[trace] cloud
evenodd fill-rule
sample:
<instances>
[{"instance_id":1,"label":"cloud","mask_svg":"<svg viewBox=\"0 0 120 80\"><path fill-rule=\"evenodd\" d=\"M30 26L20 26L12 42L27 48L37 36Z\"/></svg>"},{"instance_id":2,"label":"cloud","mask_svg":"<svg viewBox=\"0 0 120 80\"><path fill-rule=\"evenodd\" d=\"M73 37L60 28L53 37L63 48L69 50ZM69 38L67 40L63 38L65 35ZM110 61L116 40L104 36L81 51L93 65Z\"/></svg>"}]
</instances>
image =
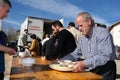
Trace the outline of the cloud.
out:
<instances>
[{"instance_id":1,"label":"cloud","mask_svg":"<svg viewBox=\"0 0 120 80\"><path fill-rule=\"evenodd\" d=\"M65 0L23 0L25 1L21 0L15 0L18 2L22 4L30 6L31 8L35 8L39 10L41 10L55 14L66 18L75 18L75 17L79 12L86 11L81 8L79 7L81 6L74 5ZM107 26L111 24L110 23L106 23L108 22L102 18L98 16L93 15L93 19L94 18L96 22L106 24Z\"/></svg>"},{"instance_id":2,"label":"cloud","mask_svg":"<svg viewBox=\"0 0 120 80\"><path fill-rule=\"evenodd\" d=\"M98 23L105 24L106 26L110 26L111 24L107 22L107 21L102 18L98 16L93 15L93 18L97 24Z\"/></svg>"},{"instance_id":3,"label":"cloud","mask_svg":"<svg viewBox=\"0 0 120 80\"><path fill-rule=\"evenodd\" d=\"M35 8L41 10L42 10L55 14L65 17L70 17L74 18L75 16L73 15L77 15L78 12L82 11L82 9L80 9L76 6L71 4L70 3L65 1L66 0L24 0L26 1L20 0L16 0L21 3L29 6L33 8Z\"/></svg>"},{"instance_id":4,"label":"cloud","mask_svg":"<svg viewBox=\"0 0 120 80\"><path fill-rule=\"evenodd\" d=\"M12 24L19 26L21 25L21 23L11 20L4 20L4 22L6 22Z\"/></svg>"}]
</instances>

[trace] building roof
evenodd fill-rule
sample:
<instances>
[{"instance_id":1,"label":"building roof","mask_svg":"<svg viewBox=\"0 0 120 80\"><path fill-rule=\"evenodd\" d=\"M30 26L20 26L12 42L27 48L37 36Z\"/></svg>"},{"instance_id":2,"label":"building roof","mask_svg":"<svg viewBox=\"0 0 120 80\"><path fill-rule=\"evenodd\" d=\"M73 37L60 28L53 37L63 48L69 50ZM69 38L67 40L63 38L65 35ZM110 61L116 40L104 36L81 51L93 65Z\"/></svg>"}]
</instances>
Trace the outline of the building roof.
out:
<instances>
[{"instance_id":1,"label":"building roof","mask_svg":"<svg viewBox=\"0 0 120 80\"><path fill-rule=\"evenodd\" d=\"M110 26L108 30L111 31L113 28L114 27L118 25L120 25L120 21L119 21L114 24Z\"/></svg>"},{"instance_id":2,"label":"building roof","mask_svg":"<svg viewBox=\"0 0 120 80\"><path fill-rule=\"evenodd\" d=\"M54 20L53 20L42 18L30 16L27 17L29 18L33 18L37 19L44 20L45 24L47 22L51 22L49 23L56 21Z\"/></svg>"}]
</instances>

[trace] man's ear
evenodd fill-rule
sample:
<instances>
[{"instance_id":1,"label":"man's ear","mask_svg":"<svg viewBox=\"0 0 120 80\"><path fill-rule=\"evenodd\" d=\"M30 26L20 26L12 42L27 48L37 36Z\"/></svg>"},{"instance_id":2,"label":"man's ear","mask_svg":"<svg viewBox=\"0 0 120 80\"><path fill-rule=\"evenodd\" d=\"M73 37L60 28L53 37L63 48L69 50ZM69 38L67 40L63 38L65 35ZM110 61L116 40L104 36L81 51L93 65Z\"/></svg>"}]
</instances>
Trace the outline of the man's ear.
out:
<instances>
[{"instance_id":1,"label":"man's ear","mask_svg":"<svg viewBox=\"0 0 120 80\"><path fill-rule=\"evenodd\" d=\"M88 20L88 24L91 25L92 25L92 21L89 19Z\"/></svg>"}]
</instances>

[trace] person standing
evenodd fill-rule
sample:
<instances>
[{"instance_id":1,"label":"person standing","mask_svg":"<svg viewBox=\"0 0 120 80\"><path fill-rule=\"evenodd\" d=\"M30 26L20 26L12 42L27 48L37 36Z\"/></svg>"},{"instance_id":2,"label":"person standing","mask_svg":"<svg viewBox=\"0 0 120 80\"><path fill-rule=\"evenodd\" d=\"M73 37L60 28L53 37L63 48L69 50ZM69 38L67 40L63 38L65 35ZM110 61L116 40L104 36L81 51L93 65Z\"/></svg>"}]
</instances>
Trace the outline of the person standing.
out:
<instances>
[{"instance_id":1,"label":"person standing","mask_svg":"<svg viewBox=\"0 0 120 80\"><path fill-rule=\"evenodd\" d=\"M28 29L24 29L24 32L21 32L21 33L18 40L18 44L16 45L21 46L23 46L21 47L26 46L27 46L27 37Z\"/></svg>"},{"instance_id":2,"label":"person standing","mask_svg":"<svg viewBox=\"0 0 120 80\"><path fill-rule=\"evenodd\" d=\"M74 51L68 55L60 59L67 59L71 60L76 61L75 64L74 68L73 69L74 72L79 72L84 71L85 68L88 68L91 72L101 75L103 78L103 80L115 80L116 76L116 65L114 60L116 57L115 52L115 48L113 42L112 37L108 31L107 29L99 27L95 27L94 25L94 21L91 16L88 12L82 12L78 14L76 18L76 24L78 25L78 29L83 32L81 33L84 35L80 41L80 42L75 50L76 51ZM84 58L85 59L81 61L77 61L80 56L83 56Z\"/></svg>"},{"instance_id":3,"label":"person standing","mask_svg":"<svg viewBox=\"0 0 120 80\"><path fill-rule=\"evenodd\" d=\"M23 47L27 46L27 39L28 29L24 29L24 32L21 32L19 37L18 40L17 46L19 47L17 47L18 51L24 51L26 49Z\"/></svg>"},{"instance_id":4,"label":"person standing","mask_svg":"<svg viewBox=\"0 0 120 80\"><path fill-rule=\"evenodd\" d=\"M49 46L46 51L49 51L47 52L46 52L46 56L47 58L51 58L55 59L60 58L74 51L76 47L76 43L74 37L68 30L64 29L64 28L61 22L59 21L54 21L52 24L53 35L55 35L50 39L48 40L47 45L48 46Z\"/></svg>"},{"instance_id":5,"label":"person standing","mask_svg":"<svg viewBox=\"0 0 120 80\"><path fill-rule=\"evenodd\" d=\"M67 28L69 28L67 30L71 32L73 35L75 39L77 45L82 36L82 32L77 29L76 30L75 23L73 22L71 22L69 23Z\"/></svg>"},{"instance_id":6,"label":"person standing","mask_svg":"<svg viewBox=\"0 0 120 80\"><path fill-rule=\"evenodd\" d=\"M30 50L32 56L39 56L40 50L39 51L40 47L39 43L35 34L33 34L29 37L31 37L32 41L30 46L28 50Z\"/></svg>"},{"instance_id":7,"label":"person standing","mask_svg":"<svg viewBox=\"0 0 120 80\"><path fill-rule=\"evenodd\" d=\"M24 46L27 46L27 41L28 29L25 29L22 35L24 37L22 39Z\"/></svg>"},{"instance_id":8,"label":"person standing","mask_svg":"<svg viewBox=\"0 0 120 80\"><path fill-rule=\"evenodd\" d=\"M5 69L4 56L5 52L6 53L10 55L12 55L16 54L16 51L14 49L7 47L6 46L6 37L7 37L5 33L0 29L0 75L0 80L4 80L4 73ZM9 11L12 6L9 0L0 0L0 28L2 27L2 18L3 20L6 16L7 17Z\"/></svg>"},{"instance_id":9,"label":"person standing","mask_svg":"<svg viewBox=\"0 0 120 80\"><path fill-rule=\"evenodd\" d=\"M42 46L43 46L46 41L49 40L49 34L45 34L42 41L41 40Z\"/></svg>"}]
</instances>

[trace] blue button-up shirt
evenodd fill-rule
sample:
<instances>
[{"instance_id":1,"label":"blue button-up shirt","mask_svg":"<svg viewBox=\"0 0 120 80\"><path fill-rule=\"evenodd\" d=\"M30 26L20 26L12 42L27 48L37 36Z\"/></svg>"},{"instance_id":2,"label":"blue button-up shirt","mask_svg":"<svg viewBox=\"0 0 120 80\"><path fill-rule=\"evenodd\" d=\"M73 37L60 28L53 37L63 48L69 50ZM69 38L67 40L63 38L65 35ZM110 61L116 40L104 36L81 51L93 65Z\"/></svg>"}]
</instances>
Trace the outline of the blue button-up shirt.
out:
<instances>
[{"instance_id":1,"label":"blue button-up shirt","mask_svg":"<svg viewBox=\"0 0 120 80\"><path fill-rule=\"evenodd\" d=\"M86 59L85 60L87 66L90 70L95 68L96 67L106 64L108 61L116 59L115 58L115 49L113 43L112 37L109 32L105 29L100 27L93 27L91 31L91 33L89 37L89 38L85 36L83 36L83 37L80 41L76 49L71 54L64 57L61 59L65 59L76 60L82 56Z\"/></svg>"}]
</instances>

